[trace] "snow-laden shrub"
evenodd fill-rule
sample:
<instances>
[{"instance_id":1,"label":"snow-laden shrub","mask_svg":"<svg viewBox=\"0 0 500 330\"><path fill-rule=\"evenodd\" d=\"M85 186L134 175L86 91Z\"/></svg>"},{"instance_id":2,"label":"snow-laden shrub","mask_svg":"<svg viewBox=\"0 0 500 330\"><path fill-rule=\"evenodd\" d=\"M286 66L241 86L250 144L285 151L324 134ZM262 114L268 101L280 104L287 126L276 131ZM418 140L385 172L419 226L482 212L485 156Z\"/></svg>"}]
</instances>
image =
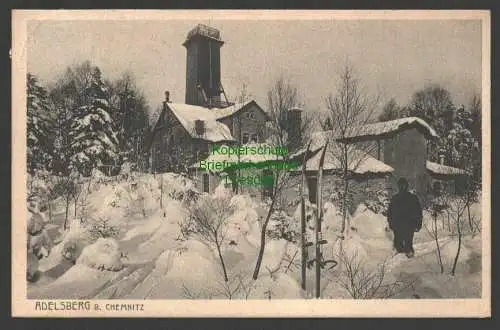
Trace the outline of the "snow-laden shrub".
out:
<instances>
[{"instance_id":1,"label":"snow-laden shrub","mask_svg":"<svg viewBox=\"0 0 500 330\"><path fill-rule=\"evenodd\" d=\"M109 238L99 238L96 242L84 248L80 256L77 261L77 264L81 264L93 268L100 270L118 271L124 268L121 259L121 254L118 243L115 239Z\"/></svg>"},{"instance_id":2,"label":"snow-laden shrub","mask_svg":"<svg viewBox=\"0 0 500 330\"><path fill-rule=\"evenodd\" d=\"M68 260L76 264L76 261L81 254L84 248L88 245L94 242L95 240L92 236L88 230L88 227L78 221L74 221L70 227L69 231L65 233L62 242L61 241L62 246L61 253L64 259Z\"/></svg>"},{"instance_id":3,"label":"snow-laden shrub","mask_svg":"<svg viewBox=\"0 0 500 330\"><path fill-rule=\"evenodd\" d=\"M39 261L38 257L33 254L33 253L28 251L27 256L27 281L31 281L35 280L35 277L38 271L39 265Z\"/></svg>"},{"instance_id":4,"label":"snow-laden shrub","mask_svg":"<svg viewBox=\"0 0 500 330\"><path fill-rule=\"evenodd\" d=\"M194 234L198 239L214 248L218 253L223 271L224 279L227 283L228 280L227 271L222 254L222 247L224 246L227 239L228 225L228 220L234 212L235 207L230 202L229 198L225 198L209 196L206 196L201 199L190 209L188 218L192 221L194 229Z\"/></svg>"},{"instance_id":5,"label":"snow-laden shrub","mask_svg":"<svg viewBox=\"0 0 500 330\"><path fill-rule=\"evenodd\" d=\"M33 175L29 174L27 183L28 185L28 193L33 195L37 195L41 197L48 194L53 185L53 178L49 171L41 170L37 170Z\"/></svg>"},{"instance_id":6,"label":"snow-laden shrub","mask_svg":"<svg viewBox=\"0 0 500 330\"><path fill-rule=\"evenodd\" d=\"M388 191L385 189L381 189L379 190L367 190L366 193L367 195L364 203L368 209L377 214L387 215L387 211L388 207L390 201Z\"/></svg>"},{"instance_id":7,"label":"snow-laden shrub","mask_svg":"<svg viewBox=\"0 0 500 330\"><path fill-rule=\"evenodd\" d=\"M99 219L90 223L89 230L90 235L95 239L104 238L110 238L118 236L120 232L118 227L116 225L112 225L108 219L104 218L99 218Z\"/></svg>"},{"instance_id":8,"label":"snow-laden shrub","mask_svg":"<svg viewBox=\"0 0 500 330\"><path fill-rule=\"evenodd\" d=\"M300 232L299 223L292 217L288 216L285 212L281 210L272 214L266 232L269 238L274 239L284 239L291 242L297 242L300 236Z\"/></svg>"},{"instance_id":9,"label":"snow-laden shrub","mask_svg":"<svg viewBox=\"0 0 500 330\"><path fill-rule=\"evenodd\" d=\"M251 286L249 289L248 299L264 299L268 300L279 299L296 299L303 298L301 286L290 275L283 273L276 273L275 275L271 275L263 273Z\"/></svg>"}]
</instances>

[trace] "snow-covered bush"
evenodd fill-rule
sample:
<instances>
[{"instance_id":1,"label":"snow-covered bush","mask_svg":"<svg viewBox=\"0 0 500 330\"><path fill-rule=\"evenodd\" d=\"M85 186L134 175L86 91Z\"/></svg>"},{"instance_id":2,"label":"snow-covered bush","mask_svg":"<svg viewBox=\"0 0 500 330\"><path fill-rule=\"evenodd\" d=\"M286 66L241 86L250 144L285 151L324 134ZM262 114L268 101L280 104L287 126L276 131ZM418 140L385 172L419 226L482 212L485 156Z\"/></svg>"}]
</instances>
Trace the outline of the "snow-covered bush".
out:
<instances>
[{"instance_id":1,"label":"snow-covered bush","mask_svg":"<svg viewBox=\"0 0 500 330\"><path fill-rule=\"evenodd\" d=\"M234 212L234 205L231 204L229 198L225 198L209 196L206 196L199 200L191 209L188 217L192 223L195 235L205 243L210 245L217 251L224 275L224 280L228 282L227 270L223 258L221 249L225 242L228 229L228 219Z\"/></svg>"},{"instance_id":2,"label":"snow-covered bush","mask_svg":"<svg viewBox=\"0 0 500 330\"><path fill-rule=\"evenodd\" d=\"M297 242L300 236L300 230L298 222L292 217L288 216L283 210L275 212L276 213L272 214L266 232L269 238L274 239L284 239L291 242Z\"/></svg>"},{"instance_id":3,"label":"snow-covered bush","mask_svg":"<svg viewBox=\"0 0 500 330\"><path fill-rule=\"evenodd\" d=\"M100 270L118 271L124 268L121 259L122 255L120 251L118 242L114 239L110 238L99 238L96 242L84 248L80 256L77 261L77 264L81 264L93 268Z\"/></svg>"},{"instance_id":4,"label":"snow-covered bush","mask_svg":"<svg viewBox=\"0 0 500 330\"><path fill-rule=\"evenodd\" d=\"M120 232L118 227L114 225L110 224L109 220L105 218L99 218L98 220L94 221L90 224L89 232L91 236L95 239L104 238L116 237Z\"/></svg>"},{"instance_id":5,"label":"snow-covered bush","mask_svg":"<svg viewBox=\"0 0 500 330\"><path fill-rule=\"evenodd\" d=\"M400 292L409 287L413 284L406 281L394 280L389 276L389 272L386 261L373 266L366 262L366 257L359 253L359 250L342 247L339 252L338 257L340 269L341 272L338 278L341 287L348 292L351 298L356 299L385 299L393 297Z\"/></svg>"},{"instance_id":6,"label":"snow-covered bush","mask_svg":"<svg viewBox=\"0 0 500 330\"><path fill-rule=\"evenodd\" d=\"M64 259L68 260L76 264L76 261L81 254L84 248L88 245L94 242L95 240L90 233L87 226L79 222L74 222L69 231L65 233L64 237L61 243L62 245L61 253Z\"/></svg>"},{"instance_id":7,"label":"snow-covered bush","mask_svg":"<svg viewBox=\"0 0 500 330\"><path fill-rule=\"evenodd\" d=\"M39 264L39 260L33 253L28 251L27 256L27 280L30 281L34 281L38 272Z\"/></svg>"},{"instance_id":8,"label":"snow-covered bush","mask_svg":"<svg viewBox=\"0 0 500 330\"><path fill-rule=\"evenodd\" d=\"M382 189L374 191L372 190L367 190L367 195L364 203L368 209L377 214L387 215L387 211L390 200L389 195L386 189Z\"/></svg>"},{"instance_id":9,"label":"snow-covered bush","mask_svg":"<svg viewBox=\"0 0 500 330\"><path fill-rule=\"evenodd\" d=\"M164 194L165 194L170 198L175 200L182 201L185 205L189 205L197 200L200 194L195 187L192 180L183 175L174 173L164 173L158 178L159 182L159 188L163 187Z\"/></svg>"}]
</instances>

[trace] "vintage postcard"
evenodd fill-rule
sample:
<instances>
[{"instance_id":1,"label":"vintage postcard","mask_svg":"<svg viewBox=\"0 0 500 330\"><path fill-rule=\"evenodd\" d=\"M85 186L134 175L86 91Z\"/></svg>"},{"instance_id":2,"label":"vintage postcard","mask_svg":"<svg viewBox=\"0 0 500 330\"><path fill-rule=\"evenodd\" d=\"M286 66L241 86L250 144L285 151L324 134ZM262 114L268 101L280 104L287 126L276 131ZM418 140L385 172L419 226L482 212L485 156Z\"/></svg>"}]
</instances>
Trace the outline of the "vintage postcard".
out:
<instances>
[{"instance_id":1,"label":"vintage postcard","mask_svg":"<svg viewBox=\"0 0 500 330\"><path fill-rule=\"evenodd\" d=\"M13 123L12 316L37 317L180 317L193 316L368 317L394 316L441 317L487 317L491 315L490 176L490 15L488 11L264 11L14 10L12 15Z\"/></svg>"}]
</instances>

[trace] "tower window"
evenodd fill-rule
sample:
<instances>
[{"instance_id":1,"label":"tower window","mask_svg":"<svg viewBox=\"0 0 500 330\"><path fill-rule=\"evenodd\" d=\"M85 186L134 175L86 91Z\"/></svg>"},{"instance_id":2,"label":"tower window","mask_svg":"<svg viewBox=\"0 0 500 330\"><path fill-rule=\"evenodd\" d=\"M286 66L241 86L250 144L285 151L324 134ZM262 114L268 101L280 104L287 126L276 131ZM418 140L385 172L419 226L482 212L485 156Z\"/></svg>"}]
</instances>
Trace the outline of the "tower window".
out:
<instances>
[{"instance_id":1,"label":"tower window","mask_svg":"<svg viewBox=\"0 0 500 330\"><path fill-rule=\"evenodd\" d=\"M243 133L242 138L242 143L245 144L249 142L249 134L247 133Z\"/></svg>"}]
</instances>

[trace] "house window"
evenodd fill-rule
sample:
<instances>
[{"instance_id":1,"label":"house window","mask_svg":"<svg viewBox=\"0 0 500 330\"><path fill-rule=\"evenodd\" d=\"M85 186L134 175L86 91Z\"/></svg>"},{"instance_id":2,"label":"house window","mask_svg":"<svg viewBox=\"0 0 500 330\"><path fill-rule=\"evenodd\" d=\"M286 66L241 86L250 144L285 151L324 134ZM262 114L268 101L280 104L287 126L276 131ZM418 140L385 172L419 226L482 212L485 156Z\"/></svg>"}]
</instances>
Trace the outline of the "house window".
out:
<instances>
[{"instance_id":1,"label":"house window","mask_svg":"<svg viewBox=\"0 0 500 330\"><path fill-rule=\"evenodd\" d=\"M250 141L256 143L258 142L258 135L255 133L254 132L251 136L251 137Z\"/></svg>"},{"instance_id":2,"label":"house window","mask_svg":"<svg viewBox=\"0 0 500 330\"><path fill-rule=\"evenodd\" d=\"M203 192L209 193L210 191L209 182L210 182L209 178L209 174L208 173L204 173L203 176L202 184L203 186Z\"/></svg>"},{"instance_id":3,"label":"house window","mask_svg":"<svg viewBox=\"0 0 500 330\"><path fill-rule=\"evenodd\" d=\"M244 144L248 143L249 139L249 134L247 133L243 133L242 138L242 143Z\"/></svg>"},{"instance_id":4,"label":"house window","mask_svg":"<svg viewBox=\"0 0 500 330\"><path fill-rule=\"evenodd\" d=\"M255 120L255 115L254 111L249 111L246 113L246 117L249 119Z\"/></svg>"}]
</instances>

